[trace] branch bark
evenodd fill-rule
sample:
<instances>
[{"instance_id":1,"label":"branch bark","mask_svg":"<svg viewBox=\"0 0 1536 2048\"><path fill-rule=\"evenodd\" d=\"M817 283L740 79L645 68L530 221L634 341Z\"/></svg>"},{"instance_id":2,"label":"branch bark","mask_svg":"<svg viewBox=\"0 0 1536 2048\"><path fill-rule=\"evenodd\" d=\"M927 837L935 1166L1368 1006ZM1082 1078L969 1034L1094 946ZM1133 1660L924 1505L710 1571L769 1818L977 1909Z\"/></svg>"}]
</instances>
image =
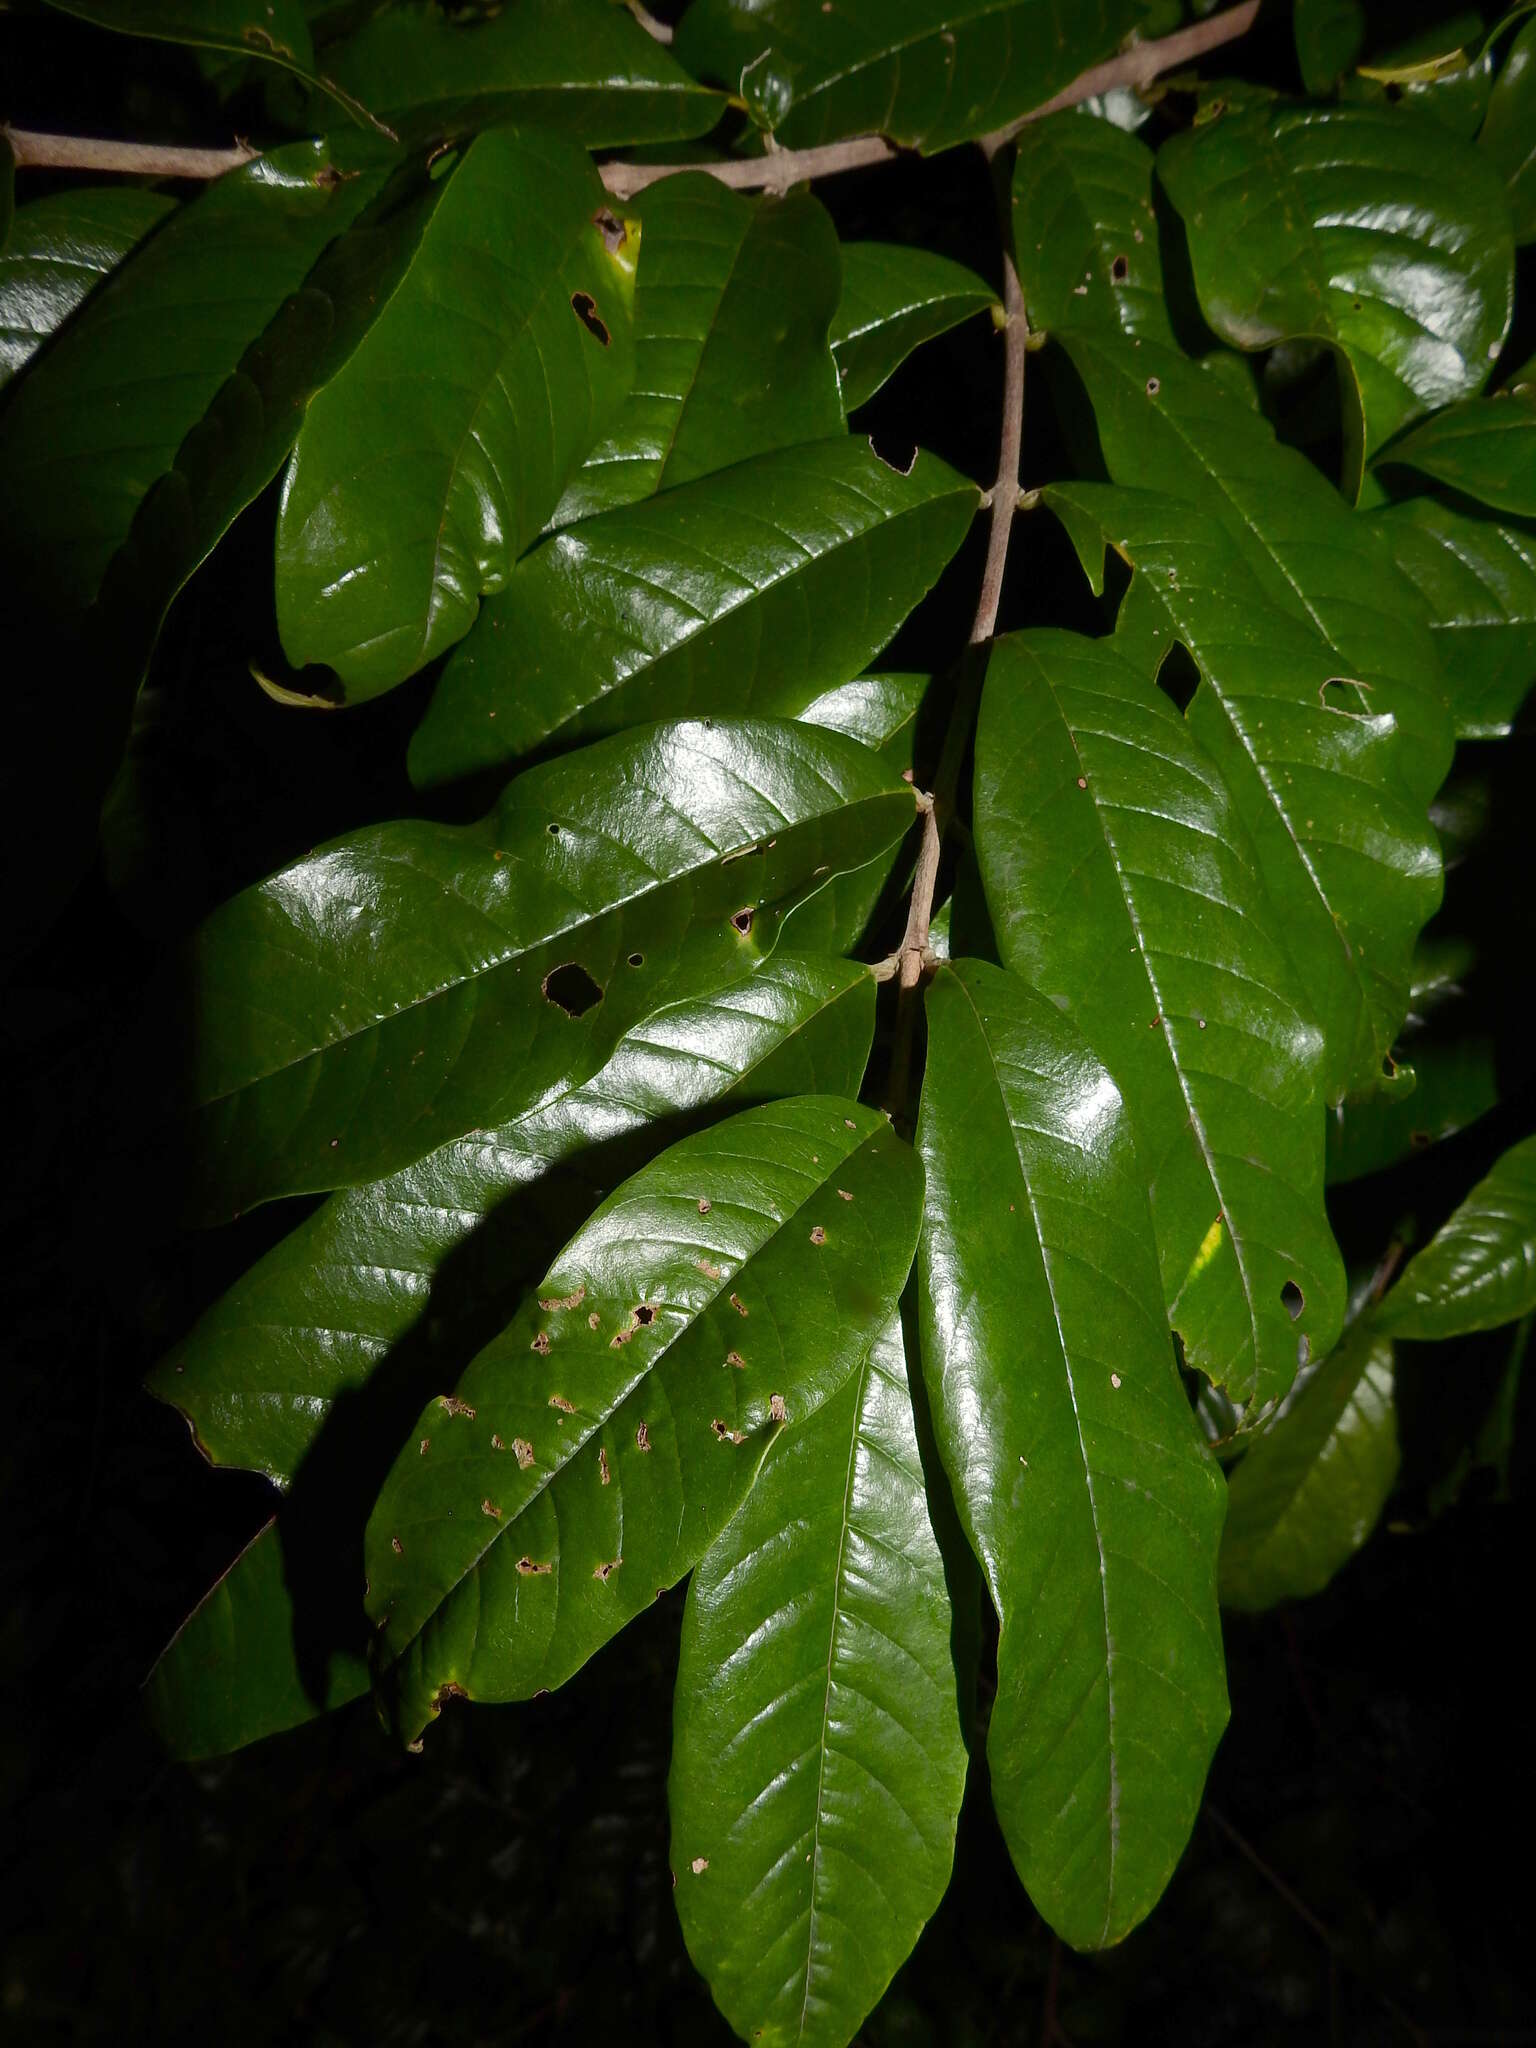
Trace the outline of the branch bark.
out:
<instances>
[{"instance_id":1,"label":"branch bark","mask_svg":"<svg viewBox=\"0 0 1536 2048\"><path fill-rule=\"evenodd\" d=\"M884 162L904 153L879 135L865 135L807 150L770 149L760 158L727 162L648 165L612 161L600 168L605 186L616 199L629 198L654 182L688 171L702 172L735 189L783 192L796 184ZM989 158L1033 121L1119 87L1141 88L1161 75L1247 33L1258 12L1260 0L1247 0L1164 38L1145 41L1085 72L1051 99L1007 127L981 139ZM156 177L211 179L261 154L240 143L227 150L196 149L66 136L0 126L12 148L18 168L41 167Z\"/></svg>"}]
</instances>

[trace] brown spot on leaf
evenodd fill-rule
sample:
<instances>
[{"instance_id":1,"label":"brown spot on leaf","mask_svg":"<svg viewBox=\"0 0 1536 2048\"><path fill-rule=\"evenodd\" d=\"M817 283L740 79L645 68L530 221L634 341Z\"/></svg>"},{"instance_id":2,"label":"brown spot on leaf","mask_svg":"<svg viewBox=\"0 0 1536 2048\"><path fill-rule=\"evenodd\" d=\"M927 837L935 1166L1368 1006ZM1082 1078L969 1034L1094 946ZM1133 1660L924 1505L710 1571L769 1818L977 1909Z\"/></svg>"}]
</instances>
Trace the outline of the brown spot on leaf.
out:
<instances>
[{"instance_id":1,"label":"brown spot on leaf","mask_svg":"<svg viewBox=\"0 0 1536 2048\"><path fill-rule=\"evenodd\" d=\"M744 1433L732 1430L723 1419L716 1418L711 1421L711 1429L719 1440L739 1445L745 1440Z\"/></svg>"},{"instance_id":2,"label":"brown spot on leaf","mask_svg":"<svg viewBox=\"0 0 1536 2048\"><path fill-rule=\"evenodd\" d=\"M697 1205L698 1211L701 1215L710 1213L712 1205L708 1198L701 1197Z\"/></svg>"},{"instance_id":3,"label":"brown spot on leaf","mask_svg":"<svg viewBox=\"0 0 1536 2048\"><path fill-rule=\"evenodd\" d=\"M656 1314L655 1306L642 1301L632 1312L633 1320L636 1326L642 1327L647 1326L654 1322Z\"/></svg>"},{"instance_id":4,"label":"brown spot on leaf","mask_svg":"<svg viewBox=\"0 0 1536 2048\"><path fill-rule=\"evenodd\" d=\"M750 935L756 906L747 905L732 915L730 922L737 932L744 936Z\"/></svg>"},{"instance_id":5,"label":"brown spot on leaf","mask_svg":"<svg viewBox=\"0 0 1536 2048\"><path fill-rule=\"evenodd\" d=\"M473 1420L477 1414L475 1408L454 1395L439 1396L438 1404L448 1415Z\"/></svg>"},{"instance_id":6,"label":"brown spot on leaf","mask_svg":"<svg viewBox=\"0 0 1536 2048\"><path fill-rule=\"evenodd\" d=\"M522 1575L549 1575L553 1569L552 1564L545 1562L537 1562L525 1555L517 1561L516 1570Z\"/></svg>"},{"instance_id":7,"label":"brown spot on leaf","mask_svg":"<svg viewBox=\"0 0 1536 2048\"><path fill-rule=\"evenodd\" d=\"M840 1199L850 1203L854 1200L852 1192L839 1188L836 1191Z\"/></svg>"},{"instance_id":8,"label":"brown spot on leaf","mask_svg":"<svg viewBox=\"0 0 1536 2048\"><path fill-rule=\"evenodd\" d=\"M601 1563L594 1567L593 1577L601 1582L606 1583L622 1564L621 1557L605 1563Z\"/></svg>"},{"instance_id":9,"label":"brown spot on leaf","mask_svg":"<svg viewBox=\"0 0 1536 2048\"><path fill-rule=\"evenodd\" d=\"M587 1322L589 1330L596 1331L600 1326L601 1318L598 1312L594 1311L588 1315Z\"/></svg>"},{"instance_id":10,"label":"brown spot on leaf","mask_svg":"<svg viewBox=\"0 0 1536 2048\"><path fill-rule=\"evenodd\" d=\"M826 1230L819 1224L812 1227L810 1234L810 1240L813 1245L820 1246L826 1243Z\"/></svg>"},{"instance_id":11,"label":"brown spot on leaf","mask_svg":"<svg viewBox=\"0 0 1536 2048\"><path fill-rule=\"evenodd\" d=\"M639 1450L644 1453L651 1449L647 1423L643 1420L639 1425L636 1432L636 1443Z\"/></svg>"},{"instance_id":12,"label":"brown spot on leaf","mask_svg":"<svg viewBox=\"0 0 1536 2048\"><path fill-rule=\"evenodd\" d=\"M493 1450L500 1451L504 1451L507 1447L498 1434L493 1432L491 1439L491 1446Z\"/></svg>"},{"instance_id":13,"label":"brown spot on leaf","mask_svg":"<svg viewBox=\"0 0 1536 2048\"><path fill-rule=\"evenodd\" d=\"M1155 376L1147 378L1146 391L1149 397L1156 397L1160 390L1160 380Z\"/></svg>"},{"instance_id":14,"label":"brown spot on leaf","mask_svg":"<svg viewBox=\"0 0 1536 2048\"><path fill-rule=\"evenodd\" d=\"M739 1352L732 1350L727 1355L725 1362L727 1367L738 1370L746 1370L746 1362Z\"/></svg>"},{"instance_id":15,"label":"brown spot on leaf","mask_svg":"<svg viewBox=\"0 0 1536 2048\"><path fill-rule=\"evenodd\" d=\"M708 1859L702 1856L692 1859L690 1867L694 1875L701 1875L709 1866Z\"/></svg>"},{"instance_id":16,"label":"brown spot on leaf","mask_svg":"<svg viewBox=\"0 0 1536 2048\"><path fill-rule=\"evenodd\" d=\"M566 1414L571 1414L575 1412L574 1405L561 1393L552 1393L548 1400L548 1405Z\"/></svg>"},{"instance_id":17,"label":"brown spot on leaf","mask_svg":"<svg viewBox=\"0 0 1536 2048\"><path fill-rule=\"evenodd\" d=\"M530 1344L530 1349L541 1356L548 1353L551 1347L551 1341L548 1331L540 1330L535 1335Z\"/></svg>"},{"instance_id":18,"label":"brown spot on leaf","mask_svg":"<svg viewBox=\"0 0 1536 2048\"><path fill-rule=\"evenodd\" d=\"M526 1469L533 1464L535 1455L531 1442L521 1438L514 1438L512 1448L521 1468Z\"/></svg>"},{"instance_id":19,"label":"brown spot on leaf","mask_svg":"<svg viewBox=\"0 0 1536 2048\"><path fill-rule=\"evenodd\" d=\"M391 1547L394 1553L398 1556L403 1556L403 1545L400 1538L396 1535L391 1537Z\"/></svg>"},{"instance_id":20,"label":"brown spot on leaf","mask_svg":"<svg viewBox=\"0 0 1536 2048\"><path fill-rule=\"evenodd\" d=\"M624 246L627 239L626 225L608 207L601 207L592 217L593 224L597 228L606 248L611 253L616 253Z\"/></svg>"},{"instance_id":21,"label":"brown spot on leaf","mask_svg":"<svg viewBox=\"0 0 1536 2048\"><path fill-rule=\"evenodd\" d=\"M420 1441L419 1450L421 1455L425 1455L429 1449L430 1443L430 1438L424 1436Z\"/></svg>"},{"instance_id":22,"label":"brown spot on leaf","mask_svg":"<svg viewBox=\"0 0 1536 2048\"><path fill-rule=\"evenodd\" d=\"M707 1277L717 1280L722 1277L722 1268L705 1258L701 1257L694 1262L697 1269Z\"/></svg>"},{"instance_id":23,"label":"brown spot on leaf","mask_svg":"<svg viewBox=\"0 0 1536 2048\"><path fill-rule=\"evenodd\" d=\"M608 327L598 315L596 299L589 293L579 290L571 296L571 305L579 320L604 348L610 346L611 336Z\"/></svg>"},{"instance_id":24,"label":"brown spot on leaf","mask_svg":"<svg viewBox=\"0 0 1536 2048\"><path fill-rule=\"evenodd\" d=\"M493 1519L500 1520L502 1512L499 1506L487 1498L482 1500L481 1507L482 1513Z\"/></svg>"},{"instance_id":25,"label":"brown spot on leaf","mask_svg":"<svg viewBox=\"0 0 1536 2048\"><path fill-rule=\"evenodd\" d=\"M606 1449L599 1446L598 1461L601 1485L606 1486L611 1483L611 1474Z\"/></svg>"},{"instance_id":26,"label":"brown spot on leaf","mask_svg":"<svg viewBox=\"0 0 1536 2048\"><path fill-rule=\"evenodd\" d=\"M787 1412L784 1398L781 1394L773 1393L770 1397L769 1409L770 1419L776 1423L784 1423L787 1419Z\"/></svg>"},{"instance_id":27,"label":"brown spot on leaf","mask_svg":"<svg viewBox=\"0 0 1536 2048\"><path fill-rule=\"evenodd\" d=\"M749 1311L740 1299L739 1295L733 1292L729 1297L730 1304L742 1318L748 1317Z\"/></svg>"},{"instance_id":28,"label":"brown spot on leaf","mask_svg":"<svg viewBox=\"0 0 1536 2048\"><path fill-rule=\"evenodd\" d=\"M585 1297L585 1286L578 1286L573 1293L562 1297L540 1298L539 1305L543 1311L552 1312L573 1309L580 1305Z\"/></svg>"}]
</instances>

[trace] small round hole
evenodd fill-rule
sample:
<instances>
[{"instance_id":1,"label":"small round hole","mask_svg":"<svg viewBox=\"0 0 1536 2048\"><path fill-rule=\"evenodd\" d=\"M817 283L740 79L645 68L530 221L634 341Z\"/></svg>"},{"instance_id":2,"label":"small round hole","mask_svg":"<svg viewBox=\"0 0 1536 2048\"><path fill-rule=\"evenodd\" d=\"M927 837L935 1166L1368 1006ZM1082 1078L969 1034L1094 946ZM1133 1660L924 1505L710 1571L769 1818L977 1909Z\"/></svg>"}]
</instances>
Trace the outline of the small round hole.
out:
<instances>
[{"instance_id":1,"label":"small round hole","mask_svg":"<svg viewBox=\"0 0 1536 2048\"><path fill-rule=\"evenodd\" d=\"M633 968L638 968L644 965L644 956L642 952L634 951L627 956L629 965Z\"/></svg>"},{"instance_id":2,"label":"small round hole","mask_svg":"<svg viewBox=\"0 0 1536 2048\"><path fill-rule=\"evenodd\" d=\"M1293 1281L1288 1280L1282 1287L1280 1294L1281 1301L1293 1321L1299 1318L1304 1308L1304 1296L1299 1286Z\"/></svg>"}]
</instances>

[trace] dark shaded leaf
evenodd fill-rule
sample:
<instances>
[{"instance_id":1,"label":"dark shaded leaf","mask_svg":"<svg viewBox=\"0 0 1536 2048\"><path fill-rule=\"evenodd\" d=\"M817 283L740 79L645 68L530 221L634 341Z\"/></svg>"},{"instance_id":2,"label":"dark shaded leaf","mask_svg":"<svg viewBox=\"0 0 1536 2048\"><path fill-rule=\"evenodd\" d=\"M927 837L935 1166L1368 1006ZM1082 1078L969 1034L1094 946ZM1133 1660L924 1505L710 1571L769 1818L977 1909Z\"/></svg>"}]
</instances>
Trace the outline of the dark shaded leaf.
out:
<instances>
[{"instance_id":1,"label":"dark shaded leaf","mask_svg":"<svg viewBox=\"0 0 1536 2048\"><path fill-rule=\"evenodd\" d=\"M1331 94L1341 74L1350 69L1362 54L1366 41L1367 19L1362 0L1294 0L1293 29L1298 63L1307 93L1320 99Z\"/></svg>"},{"instance_id":2,"label":"dark shaded leaf","mask_svg":"<svg viewBox=\"0 0 1536 2048\"><path fill-rule=\"evenodd\" d=\"M1457 738L1496 738L1507 734L1536 676L1536 527L1481 518L1432 497L1419 497L1376 511L1368 521L1385 543L1402 576L1413 585L1428 613L1428 624L1439 643Z\"/></svg>"},{"instance_id":3,"label":"dark shaded leaf","mask_svg":"<svg viewBox=\"0 0 1536 2048\"><path fill-rule=\"evenodd\" d=\"M1343 1321L1344 1273L1323 1206L1322 1044L1302 1005L1281 928L1220 775L1174 707L1106 642L1042 631L1004 637L992 654L976 745L977 852L1003 962L1064 1008L1123 1090L1151 1200L1165 1303L1188 1360L1241 1403L1270 1404L1289 1388L1299 1359L1328 1353Z\"/></svg>"},{"instance_id":4,"label":"dark shaded leaf","mask_svg":"<svg viewBox=\"0 0 1536 2048\"><path fill-rule=\"evenodd\" d=\"M1449 407L1410 431L1386 451L1381 462L1409 467L1494 510L1517 517L1536 517L1536 381L1518 384L1491 397L1470 399Z\"/></svg>"},{"instance_id":5,"label":"dark shaded leaf","mask_svg":"<svg viewBox=\"0 0 1536 2048\"><path fill-rule=\"evenodd\" d=\"M1273 1423L1254 1439L1227 1481L1229 1503L1220 1559L1220 1594L1223 1605L1251 1612L1320 1592L1373 1532L1397 1476L1399 1457L1393 1396L1394 1361L1392 1340L1377 1330L1368 1312L1356 1322L1330 1357L1302 1382Z\"/></svg>"},{"instance_id":6,"label":"dark shaded leaf","mask_svg":"<svg viewBox=\"0 0 1536 2048\"><path fill-rule=\"evenodd\" d=\"M1447 1139L1491 1110L1500 1099L1494 1041L1479 1035L1445 1041L1413 1041L1403 1050L1414 1077L1411 1092L1393 1091L1339 1104L1329 1112L1327 1130L1327 1183L1344 1183L1381 1170Z\"/></svg>"},{"instance_id":7,"label":"dark shaded leaf","mask_svg":"<svg viewBox=\"0 0 1536 2048\"><path fill-rule=\"evenodd\" d=\"M535 124L590 149L703 136L715 125L726 103L687 75L629 13L609 0L516 0L516 4L454 14L437 5L394 5L378 10L353 33L327 47L329 75L407 138L456 134L510 121Z\"/></svg>"},{"instance_id":8,"label":"dark shaded leaf","mask_svg":"<svg viewBox=\"0 0 1536 2048\"><path fill-rule=\"evenodd\" d=\"M877 242L849 242L842 246L842 290L831 332L845 412L851 412L868 401L915 349L983 309L998 307L997 295L983 279L953 260L920 248Z\"/></svg>"},{"instance_id":9,"label":"dark shaded leaf","mask_svg":"<svg viewBox=\"0 0 1536 2048\"><path fill-rule=\"evenodd\" d=\"M504 585L516 557L545 524L567 479L630 387L633 371L632 306L638 233L613 216L591 161L571 143L530 132L498 130L471 143L425 230L410 268L349 362L310 407L286 478L277 533L277 607L284 648L293 665L326 664L338 673L350 702L393 687L468 632L484 595Z\"/></svg>"},{"instance_id":10,"label":"dark shaded leaf","mask_svg":"<svg viewBox=\"0 0 1536 2048\"><path fill-rule=\"evenodd\" d=\"M918 1133L929 1189L921 1251L923 1359L938 1446L999 1617L998 1686L987 1743L993 1798L1014 1861L1036 1907L1066 1942L1086 1950L1116 1943L1153 1908L1184 1849L1228 1709L1214 1579L1224 1503L1222 1482L1184 1400L1168 1336L1141 1170L1117 1087L1055 1004L1003 972L969 961L940 969L928 994L929 1050Z\"/></svg>"},{"instance_id":11,"label":"dark shaded leaf","mask_svg":"<svg viewBox=\"0 0 1536 2048\"><path fill-rule=\"evenodd\" d=\"M1184 220L1201 308L1212 329L1235 346L1251 351L1305 336L1336 348L1344 365L1348 488L1357 492L1362 464L1402 427L1425 413L1480 390L1508 332L1513 302L1513 257L1507 201L1488 160L1436 124L1404 121L1389 108L1289 106L1234 113L1172 139L1158 156L1158 176Z\"/></svg>"},{"instance_id":12,"label":"dark shaded leaf","mask_svg":"<svg viewBox=\"0 0 1536 2048\"><path fill-rule=\"evenodd\" d=\"M1412 1259L1376 1314L1376 1325L1396 1338L1430 1341L1491 1329L1522 1318L1536 1308L1536 1140L1536 1136L1512 1147L1474 1189L1427 1246Z\"/></svg>"},{"instance_id":13,"label":"dark shaded leaf","mask_svg":"<svg viewBox=\"0 0 1536 2048\"><path fill-rule=\"evenodd\" d=\"M1488 154L1504 182L1511 209L1515 239L1522 244L1536 239L1536 21L1529 21L1514 38L1492 92L1486 117L1478 139L1479 148Z\"/></svg>"},{"instance_id":14,"label":"dark shaded leaf","mask_svg":"<svg viewBox=\"0 0 1536 2048\"><path fill-rule=\"evenodd\" d=\"M806 1421L859 1367L886 1327L912 1262L923 1184L915 1157L878 1113L834 1097L802 1097L743 1113L675 1145L616 1192L554 1262L536 1298L468 1369L453 1396L430 1404L388 1478L369 1523L366 1551L379 1694L388 1719L407 1741L418 1735L447 1698L516 1699L556 1685L697 1561L739 1508L779 1427Z\"/></svg>"},{"instance_id":15,"label":"dark shaded leaf","mask_svg":"<svg viewBox=\"0 0 1536 2048\"><path fill-rule=\"evenodd\" d=\"M452 1342L486 1300L511 1302L537 1275L527 1263L547 1256L529 1222L543 1185L564 1162L604 1158L626 1137L697 1113L718 1100L803 1092L856 1093L874 1030L874 983L859 964L783 951L736 978L671 1002L630 1028L599 1072L494 1129L468 1133L383 1180L336 1192L243 1275L150 1375L148 1389L184 1413L204 1454L217 1464L247 1467L286 1487L343 1394L364 1384L429 1312L442 1365L453 1364Z\"/></svg>"},{"instance_id":16,"label":"dark shaded leaf","mask_svg":"<svg viewBox=\"0 0 1536 2048\"><path fill-rule=\"evenodd\" d=\"M515 762L547 745L614 731L639 719L704 711L797 712L814 692L848 679L882 648L960 546L980 500L976 487L931 455L919 454L906 475L883 462L863 440L846 437L767 455L559 531L520 564L445 670L408 754L411 778L423 788Z\"/></svg>"},{"instance_id":17,"label":"dark shaded leaf","mask_svg":"<svg viewBox=\"0 0 1536 2048\"><path fill-rule=\"evenodd\" d=\"M128 185L54 193L23 206L15 217L9 240L0 251L0 387L25 365L141 239L174 210L175 202L165 195Z\"/></svg>"},{"instance_id":18,"label":"dark shaded leaf","mask_svg":"<svg viewBox=\"0 0 1536 2048\"><path fill-rule=\"evenodd\" d=\"M565 490L551 522L558 526L652 496L657 491L774 450L835 435L843 428L837 376L827 331L838 302L840 269L836 234L826 210L808 193L750 199L699 173L663 180L639 198L644 254L638 275L634 313L636 364L634 388Z\"/></svg>"},{"instance_id":19,"label":"dark shaded leaf","mask_svg":"<svg viewBox=\"0 0 1536 2048\"><path fill-rule=\"evenodd\" d=\"M1111 55L1147 13L1140 0L902 0L842 0L829 12L819 0L694 0L677 32L676 53L689 68L742 94L754 119L791 146L808 146L871 130L931 152L980 136L1045 103L1083 71Z\"/></svg>"},{"instance_id":20,"label":"dark shaded leaf","mask_svg":"<svg viewBox=\"0 0 1536 2048\"><path fill-rule=\"evenodd\" d=\"M197 1025L187 1061L192 1104L186 1187L193 1212L220 1217L282 1194L357 1184L398 1169L470 1129L510 1121L559 1084L587 1079L630 1027L663 1002L730 979L774 947L785 909L835 874L859 869L894 845L913 819L913 793L874 754L837 734L788 722L722 721L657 726L626 734L523 775L488 818L467 828L403 821L339 839L222 905L190 944L185 1000Z\"/></svg>"}]
</instances>

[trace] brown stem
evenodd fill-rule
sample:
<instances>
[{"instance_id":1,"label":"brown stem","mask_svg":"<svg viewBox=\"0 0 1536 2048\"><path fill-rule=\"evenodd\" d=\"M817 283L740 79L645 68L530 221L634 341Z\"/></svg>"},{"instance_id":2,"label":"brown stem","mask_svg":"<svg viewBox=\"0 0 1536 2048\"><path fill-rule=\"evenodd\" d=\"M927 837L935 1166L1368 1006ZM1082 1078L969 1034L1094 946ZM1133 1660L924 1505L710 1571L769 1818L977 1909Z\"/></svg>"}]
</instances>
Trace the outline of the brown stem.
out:
<instances>
[{"instance_id":1,"label":"brown stem","mask_svg":"<svg viewBox=\"0 0 1536 2048\"><path fill-rule=\"evenodd\" d=\"M1033 121L1118 87L1141 88L1160 75L1244 35L1255 19L1261 0L1244 2L1164 38L1142 42L1081 74L1057 95L982 141L989 156ZM759 158L719 163L648 165L613 162L600 167L604 183L612 195L623 200L659 180L688 171L702 172L733 188L785 191L795 184L890 160L902 152L881 136L867 135L807 150L771 150ZM240 144L229 150L200 150L46 134L3 128L19 167L45 167L164 177L212 179L260 154Z\"/></svg>"},{"instance_id":2,"label":"brown stem","mask_svg":"<svg viewBox=\"0 0 1536 2048\"><path fill-rule=\"evenodd\" d=\"M17 168L57 168L166 178L211 180L256 158L261 153L241 143L224 150L137 143L40 133L0 125L0 132L11 147Z\"/></svg>"}]
</instances>

